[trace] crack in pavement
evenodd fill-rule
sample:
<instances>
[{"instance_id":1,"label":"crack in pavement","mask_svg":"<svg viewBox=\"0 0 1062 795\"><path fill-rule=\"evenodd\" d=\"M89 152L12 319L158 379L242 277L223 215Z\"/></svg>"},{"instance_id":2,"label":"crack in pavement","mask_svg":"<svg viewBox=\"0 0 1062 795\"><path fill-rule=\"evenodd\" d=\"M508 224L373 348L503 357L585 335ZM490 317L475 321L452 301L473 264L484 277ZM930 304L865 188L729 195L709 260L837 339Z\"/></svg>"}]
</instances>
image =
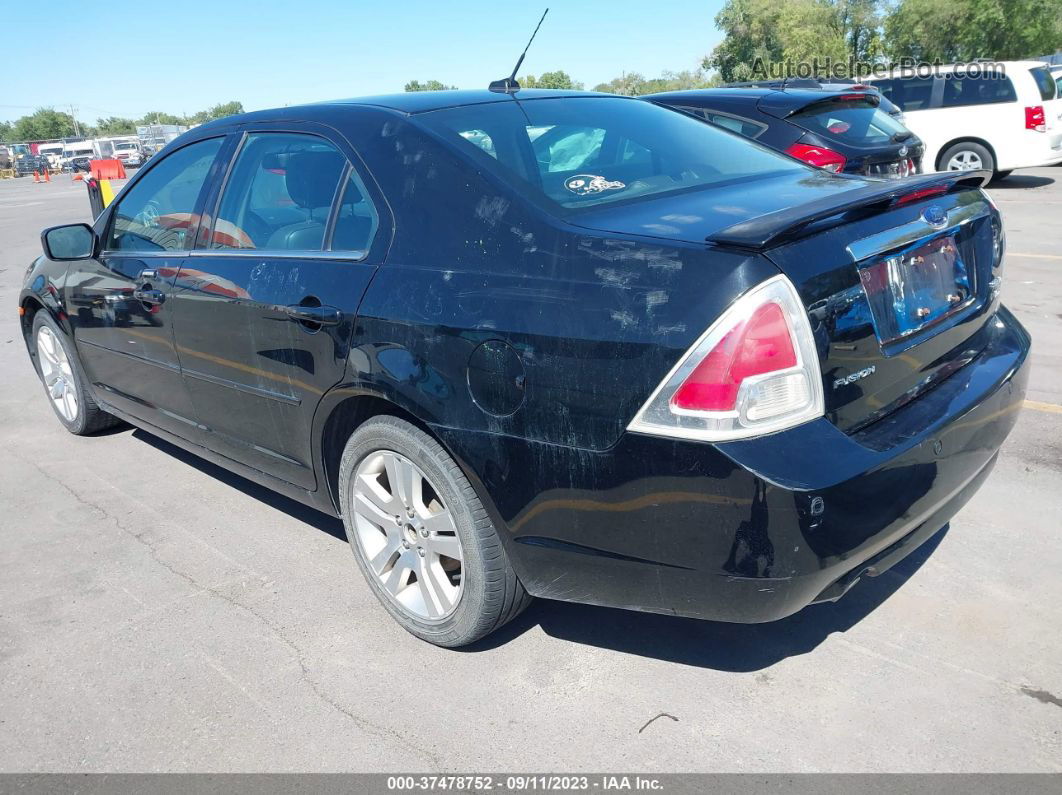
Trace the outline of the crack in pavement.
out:
<instances>
[{"instance_id":1,"label":"crack in pavement","mask_svg":"<svg viewBox=\"0 0 1062 795\"><path fill-rule=\"evenodd\" d=\"M56 476L48 472L35 462L27 459L5 446L8 453L36 471L41 475L57 484L77 502L102 518L108 520L122 533L130 536L147 549L152 559L166 570L188 583L196 591L213 596L226 602L237 609L245 611L270 630L274 637L290 650L301 670L300 679L307 684L319 701L347 718L365 733L383 740L395 740L416 754L422 757L436 770L443 771L443 763L439 757L396 730L372 722L355 714L327 693L313 678L304 654L297 644L278 625L254 608L239 601L215 587L204 585L162 558L157 546L145 537L148 531L137 531L128 527L105 507L86 498Z\"/></svg>"}]
</instances>

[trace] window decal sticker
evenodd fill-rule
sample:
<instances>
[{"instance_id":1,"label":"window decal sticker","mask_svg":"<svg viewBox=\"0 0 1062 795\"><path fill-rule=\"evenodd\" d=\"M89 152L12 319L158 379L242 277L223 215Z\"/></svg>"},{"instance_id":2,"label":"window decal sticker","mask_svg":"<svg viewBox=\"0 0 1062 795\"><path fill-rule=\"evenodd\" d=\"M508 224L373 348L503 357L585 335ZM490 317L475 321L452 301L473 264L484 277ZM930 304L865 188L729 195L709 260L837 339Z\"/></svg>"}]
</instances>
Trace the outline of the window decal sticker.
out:
<instances>
[{"instance_id":1,"label":"window decal sticker","mask_svg":"<svg viewBox=\"0 0 1062 795\"><path fill-rule=\"evenodd\" d=\"M601 193L610 190L617 190L625 188L626 184L620 181L610 181L599 175L580 174L572 176L565 180L564 185L570 191L578 195L583 196Z\"/></svg>"}]
</instances>

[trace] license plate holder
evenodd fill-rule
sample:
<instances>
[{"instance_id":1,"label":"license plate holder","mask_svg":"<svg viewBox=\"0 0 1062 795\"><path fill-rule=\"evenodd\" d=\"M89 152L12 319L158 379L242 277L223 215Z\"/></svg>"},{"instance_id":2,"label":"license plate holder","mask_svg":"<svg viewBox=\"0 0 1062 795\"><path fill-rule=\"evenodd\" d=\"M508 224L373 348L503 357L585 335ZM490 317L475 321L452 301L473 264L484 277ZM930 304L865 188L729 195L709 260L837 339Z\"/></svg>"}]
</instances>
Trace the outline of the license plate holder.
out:
<instances>
[{"instance_id":1,"label":"license plate holder","mask_svg":"<svg viewBox=\"0 0 1062 795\"><path fill-rule=\"evenodd\" d=\"M974 287L954 233L944 233L928 240L923 240L905 249L894 252L859 269L860 279L867 297L879 341L884 345L909 337L943 320L968 305L974 298Z\"/></svg>"}]
</instances>

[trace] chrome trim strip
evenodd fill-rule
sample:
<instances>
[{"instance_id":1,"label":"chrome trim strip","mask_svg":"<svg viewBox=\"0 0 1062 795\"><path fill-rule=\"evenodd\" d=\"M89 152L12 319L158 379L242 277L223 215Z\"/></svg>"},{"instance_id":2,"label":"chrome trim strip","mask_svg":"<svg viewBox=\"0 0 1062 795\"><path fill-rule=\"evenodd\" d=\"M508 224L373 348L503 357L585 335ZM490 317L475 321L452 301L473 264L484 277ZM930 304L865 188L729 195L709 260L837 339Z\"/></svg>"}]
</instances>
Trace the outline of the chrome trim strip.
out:
<instances>
[{"instance_id":1,"label":"chrome trim strip","mask_svg":"<svg viewBox=\"0 0 1062 795\"><path fill-rule=\"evenodd\" d=\"M184 375L199 380L233 389L237 391L256 396L275 400L295 406L301 405L301 398L230 380L184 367L182 371Z\"/></svg>"},{"instance_id":2,"label":"chrome trim strip","mask_svg":"<svg viewBox=\"0 0 1062 795\"><path fill-rule=\"evenodd\" d=\"M301 251L250 249L196 249L187 253L193 257L208 257L278 259L314 259L334 261L363 261L368 255L368 251Z\"/></svg>"},{"instance_id":3,"label":"chrome trim strip","mask_svg":"<svg viewBox=\"0 0 1062 795\"><path fill-rule=\"evenodd\" d=\"M107 250L99 252L99 257L105 257L131 259L160 258L176 259L188 257L191 251L182 249L183 250L151 251L145 251L141 252L121 250Z\"/></svg>"},{"instance_id":4,"label":"chrome trim strip","mask_svg":"<svg viewBox=\"0 0 1062 795\"><path fill-rule=\"evenodd\" d=\"M934 235L958 227L990 213L989 205L982 200L954 208L949 211L947 224L940 228L935 228L920 219L853 242L846 249L856 263L873 256L909 245L924 237Z\"/></svg>"},{"instance_id":5,"label":"chrome trim strip","mask_svg":"<svg viewBox=\"0 0 1062 795\"><path fill-rule=\"evenodd\" d=\"M121 357L125 357L141 363L149 365L163 369L167 371L179 374L180 370L178 366L165 362L148 358L128 351L119 350L105 346L95 342L81 338L76 338L76 345L85 345L101 351Z\"/></svg>"}]
</instances>

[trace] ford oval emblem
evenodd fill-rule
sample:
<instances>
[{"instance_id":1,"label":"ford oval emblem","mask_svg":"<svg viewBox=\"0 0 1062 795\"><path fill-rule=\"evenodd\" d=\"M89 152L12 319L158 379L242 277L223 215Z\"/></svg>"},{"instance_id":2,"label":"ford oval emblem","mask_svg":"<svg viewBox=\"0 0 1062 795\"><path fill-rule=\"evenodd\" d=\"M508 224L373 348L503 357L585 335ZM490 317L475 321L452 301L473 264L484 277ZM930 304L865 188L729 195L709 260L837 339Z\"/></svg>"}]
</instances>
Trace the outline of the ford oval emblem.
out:
<instances>
[{"instance_id":1,"label":"ford oval emblem","mask_svg":"<svg viewBox=\"0 0 1062 795\"><path fill-rule=\"evenodd\" d=\"M921 218L930 226L936 229L943 228L947 223L947 214L939 205L931 205L922 211Z\"/></svg>"}]
</instances>

